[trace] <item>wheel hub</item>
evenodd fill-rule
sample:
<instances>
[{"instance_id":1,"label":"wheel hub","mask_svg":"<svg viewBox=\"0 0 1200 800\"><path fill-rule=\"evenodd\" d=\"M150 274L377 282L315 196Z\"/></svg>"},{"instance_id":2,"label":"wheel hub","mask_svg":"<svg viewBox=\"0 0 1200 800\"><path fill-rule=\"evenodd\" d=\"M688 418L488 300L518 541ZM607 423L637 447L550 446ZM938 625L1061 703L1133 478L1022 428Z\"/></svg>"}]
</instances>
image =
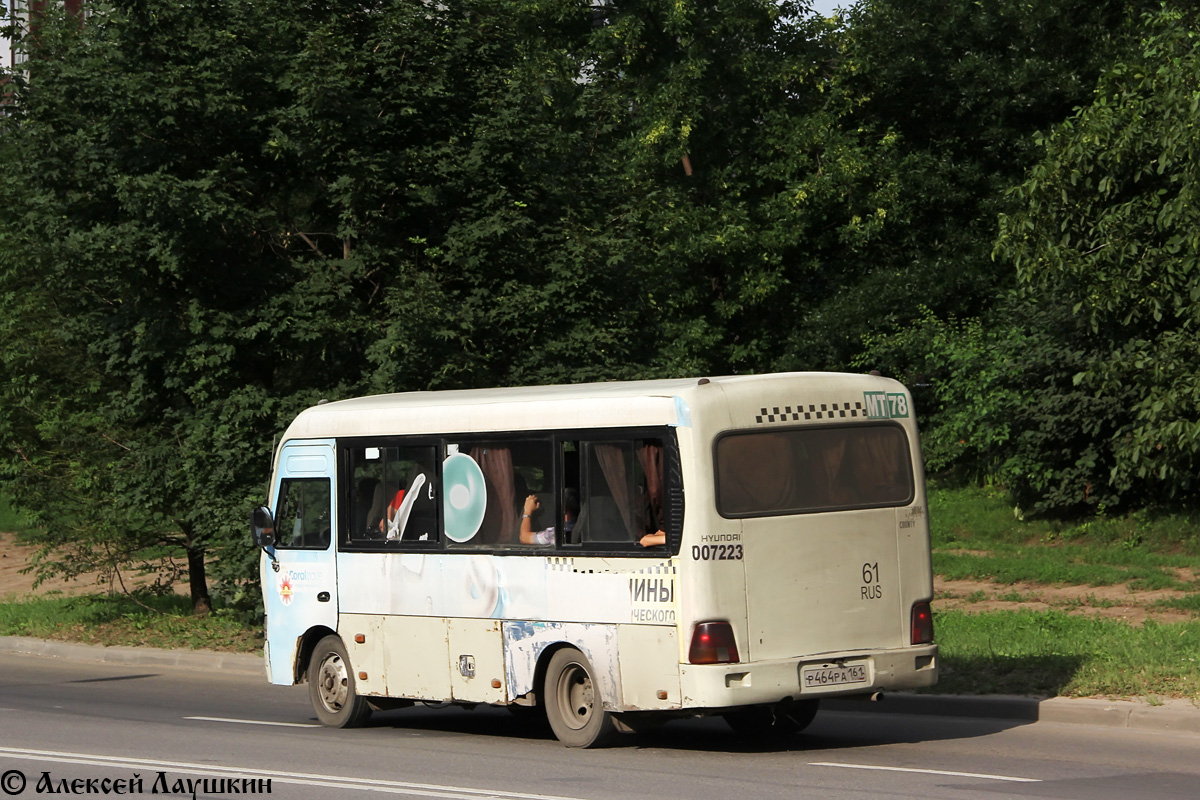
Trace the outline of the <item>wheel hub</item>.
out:
<instances>
[{"instance_id":1,"label":"wheel hub","mask_svg":"<svg viewBox=\"0 0 1200 800\"><path fill-rule=\"evenodd\" d=\"M565 670L560 681L559 689L560 707L566 711L564 722L573 729L578 730L585 727L592 715L594 704L594 689L592 681L587 672L577 665L572 665L570 669Z\"/></svg>"},{"instance_id":2,"label":"wheel hub","mask_svg":"<svg viewBox=\"0 0 1200 800\"><path fill-rule=\"evenodd\" d=\"M332 712L340 711L346 703L348 694L348 678L345 665L341 658L336 654L330 654L321 664L318 684L320 700L325 708Z\"/></svg>"}]
</instances>

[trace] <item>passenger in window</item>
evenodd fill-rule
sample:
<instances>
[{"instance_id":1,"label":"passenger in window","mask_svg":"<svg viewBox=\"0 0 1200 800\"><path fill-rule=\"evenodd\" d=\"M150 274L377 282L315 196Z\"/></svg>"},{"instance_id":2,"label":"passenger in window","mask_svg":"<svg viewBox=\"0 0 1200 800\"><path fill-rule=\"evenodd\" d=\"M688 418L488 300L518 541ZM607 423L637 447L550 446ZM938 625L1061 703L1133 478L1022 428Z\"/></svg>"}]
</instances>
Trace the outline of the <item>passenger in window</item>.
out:
<instances>
[{"instance_id":1,"label":"passenger in window","mask_svg":"<svg viewBox=\"0 0 1200 800\"><path fill-rule=\"evenodd\" d=\"M399 489L389 505L386 521L386 538L390 540L417 540L424 541L436 538L433 532L436 521L436 494L434 486L434 470L429 466L418 461L410 470L406 483L407 489Z\"/></svg>"},{"instance_id":2,"label":"passenger in window","mask_svg":"<svg viewBox=\"0 0 1200 800\"><path fill-rule=\"evenodd\" d=\"M515 532L508 535L504 541L512 542L515 534L516 541L520 541L521 526L527 520L524 515L527 498L531 495L528 483L523 475L519 472L514 472L513 479L514 488L513 499L513 514L521 516L515 527Z\"/></svg>"},{"instance_id":3,"label":"passenger in window","mask_svg":"<svg viewBox=\"0 0 1200 800\"><path fill-rule=\"evenodd\" d=\"M381 532L388 534L387 538L397 538L392 533L391 529L395 520L396 515L401 507L408 487L411 483L412 476L404 482L398 484L398 489L389 501L384 515L379 522L379 528Z\"/></svg>"},{"instance_id":4,"label":"passenger in window","mask_svg":"<svg viewBox=\"0 0 1200 800\"><path fill-rule=\"evenodd\" d=\"M524 502L523 512L520 524L519 535L521 543L526 544L549 545L555 542L555 528L552 524L549 528L534 531L532 518L541 508L539 499L533 494L528 494ZM578 517L580 506L578 493L573 489L566 489L563 497L564 507L564 532L568 534L573 530L575 522Z\"/></svg>"},{"instance_id":5,"label":"passenger in window","mask_svg":"<svg viewBox=\"0 0 1200 800\"><path fill-rule=\"evenodd\" d=\"M641 508L642 531L651 531L644 534L637 540L640 547L652 547L666 544L665 526L663 507L663 454L661 442L651 440L642 442L636 451L638 461L643 470L644 480L639 503Z\"/></svg>"},{"instance_id":6,"label":"passenger in window","mask_svg":"<svg viewBox=\"0 0 1200 800\"><path fill-rule=\"evenodd\" d=\"M655 532L643 535L639 540L639 545L643 547L650 547L666 544L666 536L664 530L659 530Z\"/></svg>"},{"instance_id":7,"label":"passenger in window","mask_svg":"<svg viewBox=\"0 0 1200 800\"><path fill-rule=\"evenodd\" d=\"M397 529L402 532L403 526L397 524L396 518L401 509L406 494L414 488L418 477L424 475L424 469L418 465L414 465L409 470L405 479L399 482L395 493L389 496L385 511L378 523L380 532L386 534L388 539L398 538Z\"/></svg>"}]
</instances>

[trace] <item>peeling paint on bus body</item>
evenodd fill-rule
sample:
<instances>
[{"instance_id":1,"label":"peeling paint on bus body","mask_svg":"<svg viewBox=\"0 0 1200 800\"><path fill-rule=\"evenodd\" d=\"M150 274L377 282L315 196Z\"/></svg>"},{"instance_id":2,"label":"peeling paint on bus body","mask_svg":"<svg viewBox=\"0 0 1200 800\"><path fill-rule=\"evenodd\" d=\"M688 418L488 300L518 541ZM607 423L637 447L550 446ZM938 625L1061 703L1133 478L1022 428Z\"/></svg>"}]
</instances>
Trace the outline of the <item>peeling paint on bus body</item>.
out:
<instances>
[{"instance_id":1,"label":"peeling paint on bus body","mask_svg":"<svg viewBox=\"0 0 1200 800\"><path fill-rule=\"evenodd\" d=\"M618 626L583 623L568 623L533 621L515 621L503 623L503 631L507 680L511 697L519 697L530 692L541 692L541 687L535 685L537 669L543 655L548 649L564 644L579 650L589 661L594 673L592 677L606 710L621 710L621 685L616 643Z\"/></svg>"}]
</instances>

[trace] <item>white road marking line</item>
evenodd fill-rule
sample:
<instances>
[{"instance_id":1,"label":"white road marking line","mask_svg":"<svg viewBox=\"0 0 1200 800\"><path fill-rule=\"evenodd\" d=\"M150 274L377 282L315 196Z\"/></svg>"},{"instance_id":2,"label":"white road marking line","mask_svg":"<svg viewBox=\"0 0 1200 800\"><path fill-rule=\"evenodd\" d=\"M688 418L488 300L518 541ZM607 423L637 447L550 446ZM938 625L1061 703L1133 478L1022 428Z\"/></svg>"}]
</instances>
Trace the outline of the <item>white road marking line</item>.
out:
<instances>
[{"instance_id":1,"label":"white road marking line","mask_svg":"<svg viewBox=\"0 0 1200 800\"><path fill-rule=\"evenodd\" d=\"M973 778L1014 782L1042 782L1042 779L975 773L929 769L866 765L831 762L810 762L810 766L820 766L867 770L886 771L936 775L943 776Z\"/></svg>"},{"instance_id":2,"label":"white road marking line","mask_svg":"<svg viewBox=\"0 0 1200 800\"><path fill-rule=\"evenodd\" d=\"M0 747L0 758L67 763L113 768L162 770L199 775L232 776L240 778L270 778L274 783L350 789L408 795L420 795L451 800L480 800L485 797L500 800L583 800L578 798L444 785L397 781L364 779L333 775L294 773L250 767L236 767L79 753Z\"/></svg>"},{"instance_id":3,"label":"white road marking line","mask_svg":"<svg viewBox=\"0 0 1200 800\"><path fill-rule=\"evenodd\" d=\"M324 726L312 723L293 723L243 719L227 718L221 718L202 716L187 716L182 719L189 720L256 725L307 728L319 728Z\"/></svg>"}]
</instances>

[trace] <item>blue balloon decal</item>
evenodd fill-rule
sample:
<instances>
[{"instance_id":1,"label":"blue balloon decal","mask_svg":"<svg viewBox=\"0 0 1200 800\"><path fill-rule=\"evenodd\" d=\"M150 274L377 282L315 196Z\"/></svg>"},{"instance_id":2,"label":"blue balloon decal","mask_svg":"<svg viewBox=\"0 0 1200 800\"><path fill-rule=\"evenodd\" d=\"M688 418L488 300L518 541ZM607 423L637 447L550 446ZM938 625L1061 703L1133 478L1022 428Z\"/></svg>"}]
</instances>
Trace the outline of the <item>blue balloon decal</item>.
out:
<instances>
[{"instance_id":1,"label":"blue balloon decal","mask_svg":"<svg viewBox=\"0 0 1200 800\"><path fill-rule=\"evenodd\" d=\"M455 542L465 542L474 537L482 524L487 504L487 493L483 474L477 462L465 453L456 453L447 457L443 463L443 509L446 535Z\"/></svg>"}]
</instances>

